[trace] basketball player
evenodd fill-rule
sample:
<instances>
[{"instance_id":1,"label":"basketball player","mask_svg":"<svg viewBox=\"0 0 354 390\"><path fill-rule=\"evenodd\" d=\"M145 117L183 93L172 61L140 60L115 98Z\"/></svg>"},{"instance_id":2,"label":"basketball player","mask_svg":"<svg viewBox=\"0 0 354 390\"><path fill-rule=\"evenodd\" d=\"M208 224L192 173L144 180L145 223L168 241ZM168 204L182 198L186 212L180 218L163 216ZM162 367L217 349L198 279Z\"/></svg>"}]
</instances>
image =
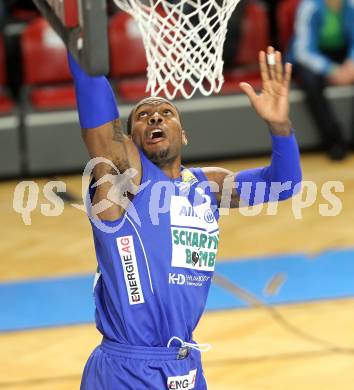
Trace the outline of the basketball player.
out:
<instances>
[{"instance_id":1,"label":"basketball player","mask_svg":"<svg viewBox=\"0 0 354 390\"><path fill-rule=\"evenodd\" d=\"M248 96L255 110L268 124L273 150L270 166L235 173L221 168L184 168L181 164L181 147L187 144L187 134L182 125L180 115L173 103L158 97L147 98L138 103L132 111L128 121L128 135L124 134L113 92L105 77L90 77L84 73L69 54L69 62L75 83L79 115L84 140L90 155L98 163L94 165L93 174L96 184L90 185L91 210L97 206L96 212L90 215L99 269L94 290L96 309L96 326L103 336L102 344L94 350L85 367L80 390L133 390L194 389L203 390L207 388L201 364L201 351L207 346L193 342L193 332L204 310L214 268L219 239L217 222L226 184L231 182L234 188L228 207L238 207L241 196L248 205L291 197L301 181L301 172L298 147L288 116L289 110L288 92L291 75L291 64L282 65L281 54L270 47L268 53L260 52L260 68L263 81L263 92L258 96L249 84L241 83L241 88ZM124 179L128 171L131 179L130 188ZM215 134L206 134L211 140L219 134L215 128ZM256 187L257 182L263 190L262 197ZM241 135L244 129L234 124ZM112 188L117 184L122 186L120 194L119 188ZM226 125L220 116L220 126ZM278 186L272 187L272 182L277 182Z\"/></svg>"}]
</instances>

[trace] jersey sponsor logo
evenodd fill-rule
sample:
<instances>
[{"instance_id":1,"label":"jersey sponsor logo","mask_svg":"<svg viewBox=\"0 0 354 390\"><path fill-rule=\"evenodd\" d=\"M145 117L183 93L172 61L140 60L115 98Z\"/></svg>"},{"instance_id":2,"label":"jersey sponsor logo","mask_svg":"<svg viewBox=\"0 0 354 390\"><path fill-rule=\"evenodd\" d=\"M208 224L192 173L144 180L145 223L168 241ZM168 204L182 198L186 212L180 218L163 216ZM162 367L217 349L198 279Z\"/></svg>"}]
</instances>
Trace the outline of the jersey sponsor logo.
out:
<instances>
[{"instance_id":1,"label":"jersey sponsor logo","mask_svg":"<svg viewBox=\"0 0 354 390\"><path fill-rule=\"evenodd\" d=\"M215 220L215 218L213 212L212 213L211 209L207 209L204 214L204 220L209 224L213 223Z\"/></svg>"},{"instance_id":2,"label":"jersey sponsor logo","mask_svg":"<svg viewBox=\"0 0 354 390\"><path fill-rule=\"evenodd\" d=\"M169 284L185 285L186 279L184 275L183 274L169 273Z\"/></svg>"},{"instance_id":3,"label":"jersey sponsor logo","mask_svg":"<svg viewBox=\"0 0 354 390\"><path fill-rule=\"evenodd\" d=\"M172 267L180 267L194 269L201 271L213 271L215 267L215 262L219 239L217 222L210 207L210 197L202 193L198 194L203 197L205 202L193 207L188 198L179 196L172 196L170 205L172 244L172 259L171 263Z\"/></svg>"},{"instance_id":4,"label":"jersey sponsor logo","mask_svg":"<svg viewBox=\"0 0 354 390\"><path fill-rule=\"evenodd\" d=\"M141 286L135 251L134 245L133 236L125 236L121 237L117 237L116 241L121 260L124 273L125 282L130 305L132 305L144 303L144 298Z\"/></svg>"},{"instance_id":5,"label":"jersey sponsor logo","mask_svg":"<svg viewBox=\"0 0 354 390\"><path fill-rule=\"evenodd\" d=\"M219 240L218 234L209 235L205 232L193 229L173 227L171 228L172 234L173 250L172 267L181 267L205 271L214 271L216 256Z\"/></svg>"},{"instance_id":6,"label":"jersey sponsor logo","mask_svg":"<svg viewBox=\"0 0 354 390\"><path fill-rule=\"evenodd\" d=\"M188 195L190 189L194 184L198 182L197 178L195 176L189 169L185 168L182 172L182 181L180 182L175 182L175 184L179 189L180 194L183 195Z\"/></svg>"},{"instance_id":7,"label":"jersey sponsor logo","mask_svg":"<svg viewBox=\"0 0 354 390\"><path fill-rule=\"evenodd\" d=\"M206 230L211 232L217 230L218 226L212 210L211 209L211 201L208 195L203 194L204 203L197 205L192 205L187 197L172 195L171 200L170 206L171 224L174 225L187 226Z\"/></svg>"},{"instance_id":8,"label":"jersey sponsor logo","mask_svg":"<svg viewBox=\"0 0 354 390\"><path fill-rule=\"evenodd\" d=\"M178 213L180 217L190 217L199 218L199 217L195 210L192 206L188 206L188 207L183 205ZM214 214L213 213L211 209L209 208L210 209L206 209L204 213L204 221L208 223L209 224L213 223L215 220Z\"/></svg>"},{"instance_id":9,"label":"jersey sponsor logo","mask_svg":"<svg viewBox=\"0 0 354 390\"><path fill-rule=\"evenodd\" d=\"M187 206L189 207L183 206L182 206L179 213L179 216L185 216L194 217L198 217L198 216L194 210L192 206Z\"/></svg>"},{"instance_id":10,"label":"jersey sponsor logo","mask_svg":"<svg viewBox=\"0 0 354 390\"><path fill-rule=\"evenodd\" d=\"M169 273L169 284L176 285L183 285L199 287L203 286L204 283L210 281L210 276L200 275L183 274L179 273Z\"/></svg>"},{"instance_id":11,"label":"jersey sponsor logo","mask_svg":"<svg viewBox=\"0 0 354 390\"><path fill-rule=\"evenodd\" d=\"M168 389L174 389L172 390L181 389L194 389L195 383L196 381L197 369L195 369L190 371L188 375L168 377L167 386Z\"/></svg>"}]
</instances>

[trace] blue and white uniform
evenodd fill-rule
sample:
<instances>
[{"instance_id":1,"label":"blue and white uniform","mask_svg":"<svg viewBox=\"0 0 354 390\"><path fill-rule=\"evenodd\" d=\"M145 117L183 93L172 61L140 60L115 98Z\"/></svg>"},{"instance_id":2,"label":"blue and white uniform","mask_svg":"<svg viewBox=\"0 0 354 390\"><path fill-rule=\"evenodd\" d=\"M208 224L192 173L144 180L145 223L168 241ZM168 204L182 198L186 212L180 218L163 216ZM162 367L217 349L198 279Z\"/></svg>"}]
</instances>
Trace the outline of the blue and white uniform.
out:
<instances>
[{"instance_id":1,"label":"blue and white uniform","mask_svg":"<svg viewBox=\"0 0 354 390\"><path fill-rule=\"evenodd\" d=\"M138 390L189 389L206 390L206 384L201 365L200 353L192 339L194 330L204 310L214 268L219 239L217 202L201 169L182 169L180 179L171 180L140 151L142 170L142 184L124 215L116 221L110 222L91 219L96 252L99 268L94 289L97 327L103 336L103 341L92 353L85 367L80 390ZM301 170L298 146L293 132L289 137L272 135L273 154L270 166L238 172L235 184L240 197L247 205L286 199L299 191L301 182ZM90 131L119 117L114 94L108 81L104 76L88 76L68 53L68 61L75 83L78 109L81 127ZM263 196L258 196L257 183L263 184ZM251 185L245 196L242 191L243 184ZM92 186L89 194L92 200L94 194ZM112 199L121 199L116 192Z\"/></svg>"},{"instance_id":2,"label":"blue and white uniform","mask_svg":"<svg viewBox=\"0 0 354 390\"><path fill-rule=\"evenodd\" d=\"M193 343L193 332L204 310L215 264L219 235L217 220L219 216L215 198L201 169L182 169L181 178L174 180L169 178L140 151L142 167L142 185L123 217L113 222L101 221L109 230L102 231L96 223L92 223L93 233L99 270L94 290L96 309L96 326L103 336L102 344L92 353L85 368L81 390L121 389L144 390L180 389L206 389L206 384L202 370L199 351L193 348L181 348L181 342ZM90 187L91 200L94 193Z\"/></svg>"}]
</instances>

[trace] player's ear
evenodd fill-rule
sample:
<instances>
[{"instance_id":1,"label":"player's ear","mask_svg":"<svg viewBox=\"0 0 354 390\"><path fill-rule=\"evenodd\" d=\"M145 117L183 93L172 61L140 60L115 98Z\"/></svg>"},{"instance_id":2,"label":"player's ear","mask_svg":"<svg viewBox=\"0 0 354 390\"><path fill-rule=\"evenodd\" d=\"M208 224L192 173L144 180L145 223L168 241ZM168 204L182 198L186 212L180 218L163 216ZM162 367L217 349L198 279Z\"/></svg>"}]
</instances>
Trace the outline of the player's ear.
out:
<instances>
[{"instance_id":1,"label":"player's ear","mask_svg":"<svg viewBox=\"0 0 354 390\"><path fill-rule=\"evenodd\" d=\"M188 141L186 133L184 129L182 129L182 144L186 146L188 143Z\"/></svg>"}]
</instances>

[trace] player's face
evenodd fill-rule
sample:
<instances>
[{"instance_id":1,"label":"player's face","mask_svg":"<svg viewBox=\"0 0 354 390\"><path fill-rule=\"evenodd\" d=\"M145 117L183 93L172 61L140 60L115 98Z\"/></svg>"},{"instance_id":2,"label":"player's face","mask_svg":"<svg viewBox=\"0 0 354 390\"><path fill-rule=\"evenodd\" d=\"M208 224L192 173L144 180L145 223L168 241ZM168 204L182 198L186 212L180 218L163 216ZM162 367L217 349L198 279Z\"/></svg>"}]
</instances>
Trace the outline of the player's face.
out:
<instances>
[{"instance_id":1,"label":"player's face","mask_svg":"<svg viewBox=\"0 0 354 390\"><path fill-rule=\"evenodd\" d=\"M134 111L132 119L132 131L131 133L133 141L142 149L149 159L158 165L162 166L173 161L180 156L182 144L187 142L182 127L177 109L167 100L160 98L147 98L138 104Z\"/></svg>"}]
</instances>

